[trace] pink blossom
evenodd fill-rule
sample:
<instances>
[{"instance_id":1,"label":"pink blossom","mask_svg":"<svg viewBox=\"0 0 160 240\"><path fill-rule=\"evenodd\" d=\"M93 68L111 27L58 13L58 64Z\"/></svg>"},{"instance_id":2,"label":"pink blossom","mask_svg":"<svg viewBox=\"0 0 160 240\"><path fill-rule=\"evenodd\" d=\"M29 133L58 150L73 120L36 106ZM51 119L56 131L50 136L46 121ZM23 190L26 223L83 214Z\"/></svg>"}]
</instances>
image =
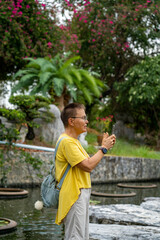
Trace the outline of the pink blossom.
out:
<instances>
[{"instance_id":1,"label":"pink blossom","mask_svg":"<svg viewBox=\"0 0 160 240\"><path fill-rule=\"evenodd\" d=\"M20 8L21 8L23 7L19 4L21 3L17 3L17 7Z\"/></svg>"},{"instance_id":2,"label":"pink blossom","mask_svg":"<svg viewBox=\"0 0 160 240\"><path fill-rule=\"evenodd\" d=\"M26 8L30 8L30 6L28 5L26 5Z\"/></svg>"},{"instance_id":3,"label":"pink blossom","mask_svg":"<svg viewBox=\"0 0 160 240\"><path fill-rule=\"evenodd\" d=\"M127 42L124 44L126 48L129 48L130 47L128 43Z\"/></svg>"},{"instance_id":4,"label":"pink blossom","mask_svg":"<svg viewBox=\"0 0 160 240\"><path fill-rule=\"evenodd\" d=\"M38 12L35 14L40 15L41 15L41 12Z\"/></svg>"},{"instance_id":5,"label":"pink blossom","mask_svg":"<svg viewBox=\"0 0 160 240\"><path fill-rule=\"evenodd\" d=\"M84 23L87 23L87 20L84 20Z\"/></svg>"},{"instance_id":6,"label":"pink blossom","mask_svg":"<svg viewBox=\"0 0 160 240\"><path fill-rule=\"evenodd\" d=\"M78 53L79 53L79 50L75 51Z\"/></svg>"},{"instance_id":7,"label":"pink blossom","mask_svg":"<svg viewBox=\"0 0 160 240\"><path fill-rule=\"evenodd\" d=\"M47 44L50 49L52 47L52 43L50 42L47 43Z\"/></svg>"},{"instance_id":8,"label":"pink blossom","mask_svg":"<svg viewBox=\"0 0 160 240\"><path fill-rule=\"evenodd\" d=\"M95 42L97 40L93 39L92 38L92 42Z\"/></svg>"},{"instance_id":9,"label":"pink blossom","mask_svg":"<svg viewBox=\"0 0 160 240\"><path fill-rule=\"evenodd\" d=\"M24 13L21 11L17 13L20 15L22 15Z\"/></svg>"},{"instance_id":10,"label":"pink blossom","mask_svg":"<svg viewBox=\"0 0 160 240\"><path fill-rule=\"evenodd\" d=\"M110 24L113 24L113 21L109 21Z\"/></svg>"},{"instance_id":11,"label":"pink blossom","mask_svg":"<svg viewBox=\"0 0 160 240\"><path fill-rule=\"evenodd\" d=\"M43 8L44 7L45 9L46 4L41 4Z\"/></svg>"},{"instance_id":12,"label":"pink blossom","mask_svg":"<svg viewBox=\"0 0 160 240\"><path fill-rule=\"evenodd\" d=\"M12 13L15 14L18 12L14 10L13 9ZM13 16L13 15L12 14L12 16Z\"/></svg>"},{"instance_id":13,"label":"pink blossom","mask_svg":"<svg viewBox=\"0 0 160 240\"><path fill-rule=\"evenodd\" d=\"M17 8L13 8L15 9L11 12L14 14L16 14L17 10Z\"/></svg>"}]
</instances>

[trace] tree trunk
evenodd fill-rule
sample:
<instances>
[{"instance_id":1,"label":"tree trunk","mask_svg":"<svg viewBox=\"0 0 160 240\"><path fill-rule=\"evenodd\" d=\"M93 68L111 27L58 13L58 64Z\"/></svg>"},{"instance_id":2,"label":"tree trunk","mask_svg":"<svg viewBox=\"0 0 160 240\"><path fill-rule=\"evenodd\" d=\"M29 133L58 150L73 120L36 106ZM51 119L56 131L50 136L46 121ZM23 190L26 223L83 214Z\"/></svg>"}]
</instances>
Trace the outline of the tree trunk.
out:
<instances>
[{"instance_id":1,"label":"tree trunk","mask_svg":"<svg viewBox=\"0 0 160 240\"><path fill-rule=\"evenodd\" d=\"M26 136L26 139L31 140L33 140L35 138L35 134L33 128L33 127L28 126L28 132Z\"/></svg>"},{"instance_id":2,"label":"tree trunk","mask_svg":"<svg viewBox=\"0 0 160 240\"><path fill-rule=\"evenodd\" d=\"M54 97L55 101L55 103L61 112L62 112L62 111L64 108L69 102L71 98L70 97L68 94L63 93L60 97L56 96Z\"/></svg>"},{"instance_id":3,"label":"tree trunk","mask_svg":"<svg viewBox=\"0 0 160 240\"><path fill-rule=\"evenodd\" d=\"M61 112L62 112L62 111L64 108L64 97L62 94L60 97L56 97L58 96L54 97L55 101L55 105L57 105L57 106Z\"/></svg>"}]
</instances>

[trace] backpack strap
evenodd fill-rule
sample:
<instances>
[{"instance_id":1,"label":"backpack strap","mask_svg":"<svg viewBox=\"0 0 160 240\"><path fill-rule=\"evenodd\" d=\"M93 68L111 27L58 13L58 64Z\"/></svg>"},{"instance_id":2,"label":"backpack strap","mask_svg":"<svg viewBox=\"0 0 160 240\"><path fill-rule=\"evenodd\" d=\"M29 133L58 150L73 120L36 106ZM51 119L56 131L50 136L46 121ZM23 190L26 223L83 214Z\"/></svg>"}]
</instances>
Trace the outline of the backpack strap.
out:
<instances>
[{"instance_id":1,"label":"backpack strap","mask_svg":"<svg viewBox=\"0 0 160 240\"><path fill-rule=\"evenodd\" d=\"M54 170L55 166L55 161L56 155L58 148L59 145L62 139L66 138L67 137L62 137L58 142L56 145L56 147L54 153L53 160L53 164L50 169L50 173L52 176L52 171Z\"/></svg>"},{"instance_id":2,"label":"backpack strap","mask_svg":"<svg viewBox=\"0 0 160 240\"><path fill-rule=\"evenodd\" d=\"M63 183L64 179L68 172L71 166L69 163L68 165L59 183L58 183L56 188L60 190Z\"/></svg>"},{"instance_id":3,"label":"backpack strap","mask_svg":"<svg viewBox=\"0 0 160 240\"><path fill-rule=\"evenodd\" d=\"M58 148L59 145L62 139L66 138L68 137L62 137L58 142L56 145L56 148L55 148L53 160L54 164L51 168L50 170L50 174L52 174L52 172L55 167L55 161L56 155ZM57 189L59 189L60 190L65 177L67 174L71 166L69 163L60 181L57 185Z\"/></svg>"}]
</instances>

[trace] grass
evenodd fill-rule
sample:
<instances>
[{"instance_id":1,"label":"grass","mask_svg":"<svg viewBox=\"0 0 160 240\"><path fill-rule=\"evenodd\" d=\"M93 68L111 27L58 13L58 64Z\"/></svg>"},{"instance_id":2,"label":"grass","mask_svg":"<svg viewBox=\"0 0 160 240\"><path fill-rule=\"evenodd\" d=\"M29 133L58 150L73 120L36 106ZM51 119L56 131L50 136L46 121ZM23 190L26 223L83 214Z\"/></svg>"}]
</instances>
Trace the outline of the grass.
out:
<instances>
[{"instance_id":1,"label":"grass","mask_svg":"<svg viewBox=\"0 0 160 240\"><path fill-rule=\"evenodd\" d=\"M125 140L119 139L116 142L116 143L112 150L109 151L109 154L114 155L120 156L133 157L143 158L156 159L160 160L160 151L159 153L144 145L141 145L141 146L134 143L129 142Z\"/></svg>"},{"instance_id":2,"label":"grass","mask_svg":"<svg viewBox=\"0 0 160 240\"><path fill-rule=\"evenodd\" d=\"M122 139L117 139L116 142L115 146L107 153L110 155L122 156L127 157L134 157L143 158L156 159L160 160L160 152L157 152L148 147L144 145L139 145L133 142L130 142L126 140ZM86 149L87 152L91 154L93 154L97 152L97 137L96 135L92 133L88 133L86 137L86 141L87 140L89 145Z\"/></svg>"}]
</instances>

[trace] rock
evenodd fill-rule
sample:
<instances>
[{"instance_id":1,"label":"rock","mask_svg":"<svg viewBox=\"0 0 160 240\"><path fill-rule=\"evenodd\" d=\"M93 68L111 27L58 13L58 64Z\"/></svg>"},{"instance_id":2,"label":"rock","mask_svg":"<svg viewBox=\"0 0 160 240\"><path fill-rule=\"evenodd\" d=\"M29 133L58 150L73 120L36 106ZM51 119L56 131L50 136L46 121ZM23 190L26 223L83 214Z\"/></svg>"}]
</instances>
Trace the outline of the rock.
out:
<instances>
[{"instance_id":1,"label":"rock","mask_svg":"<svg viewBox=\"0 0 160 240\"><path fill-rule=\"evenodd\" d=\"M12 120L12 122L8 120L8 119L4 117L0 117L0 122L7 128L16 128L16 122L13 122Z\"/></svg>"},{"instance_id":2,"label":"rock","mask_svg":"<svg viewBox=\"0 0 160 240\"><path fill-rule=\"evenodd\" d=\"M88 145L88 143L85 139L85 138L87 134L87 132L85 132L79 135L79 141L81 142L82 146L87 147Z\"/></svg>"},{"instance_id":3,"label":"rock","mask_svg":"<svg viewBox=\"0 0 160 240\"><path fill-rule=\"evenodd\" d=\"M145 198L143 203L139 206L130 204L122 204L98 206L90 206L90 240L121 240L119 239L126 240L133 240L137 239L142 240L156 240L160 239L160 214L159 216L160 208L160 198L155 198L151 197L149 198ZM92 224L94 223L100 223L98 224Z\"/></svg>"},{"instance_id":4,"label":"rock","mask_svg":"<svg viewBox=\"0 0 160 240\"><path fill-rule=\"evenodd\" d=\"M153 211L160 212L160 198L156 197L157 198L151 197L149 198L145 198L144 201L146 201L140 204L142 205L139 205L145 209L152 210Z\"/></svg>"},{"instance_id":5,"label":"rock","mask_svg":"<svg viewBox=\"0 0 160 240\"><path fill-rule=\"evenodd\" d=\"M135 132L134 134L134 129L124 126L126 125L122 122L124 121L118 120L113 126L112 133L116 135L117 138L125 138L129 140L134 140L135 136L134 137Z\"/></svg>"},{"instance_id":6,"label":"rock","mask_svg":"<svg viewBox=\"0 0 160 240\"><path fill-rule=\"evenodd\" d=\"M45 141L51 144L55 144L59 137L62 132L64 132L64 126L61 120L60 115L60 111L57 106L56 106L52 104L50 106L50 113L51 111L54 115L53 121L48 123L43 120L39 118L34 120L36 123L40 125L40 127L38 128L34 128L34 131L35 135L41 138ZM39 110L44 112L47 111L43 108L39 109Z\"/></svg>"},{"instance_id":7,"label":"rock","mask_svg":"<svg viewBox=\"0 0 160 240\"><path fill-rule=\"evenodd\" d=\"M150 209L150 210L143 208L143 206L134 205L130 204L115 204L117 205L99 206L91 206L90 209L90 221L94 223L109 224L113 224L132 225L138 225L149 226L160 227L160 217L159 213L154 211Z\"/></svg>"},{"instance_id":8,"label":"rock","mask_svg":"<svg viewBox=\"0 0 160 240\"><path fill-rule=\"evenodd\" d=\"M89 228L90 234L90 240L136 240L134 239L143 240L156 240L160 239L160 230L159 228L142 226L137 226L135 225L129 226L114 224L116 225L110 224L90 224Z\"/></svg>"},{"instance_id":9,"label":"rock","mask_svg":"<svg viewBox=\"0 0 160 240\"><path fill-rule=\"evenodd\" d=\"M22 125L20 129L19 139L15 142L18 143L24 143L26 138L27 132L28 134L28 130L27 126Z\"/></svg>"}]
</instances>

